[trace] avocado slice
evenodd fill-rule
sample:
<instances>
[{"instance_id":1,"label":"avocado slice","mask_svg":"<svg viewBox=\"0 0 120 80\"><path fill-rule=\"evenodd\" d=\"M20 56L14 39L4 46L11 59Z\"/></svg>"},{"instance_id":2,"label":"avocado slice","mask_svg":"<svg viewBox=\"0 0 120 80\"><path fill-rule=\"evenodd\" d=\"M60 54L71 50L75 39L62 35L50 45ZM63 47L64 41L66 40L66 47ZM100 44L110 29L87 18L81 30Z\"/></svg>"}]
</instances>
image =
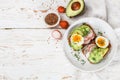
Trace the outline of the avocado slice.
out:
<instances>
[{"instance_id":1,"label":"avocado slice","mask_svg":"<svg viewBox=\"0 0 120 80\"><path fill-rule=\"evenodd\" d=\"M83 37L87 35L90 31L91 30L89 26L87 25L83 25L85 24L82 25L77 27L71 31L71 35L78 34L79 34ZM78 50L82 49L83 45L79 45L73 42L72 43L69 39L70 43L70 45L73 49L75 51L80 51Z\"/></svg>"},{"instance_id":2,"label":"avocado slice","mask_svg":"<svg viewBox=\"0 0 120 80\"><path fill-rule=\"evenodd\" d=\"M73 30L72 33L73 34L79 34L83 36L83 33L77 28Z\"/></svg>"},{"instance_id":3,"label":"avocado slice","mask_svg":"<svg viewBox=\"0 0 120 80\"><path fill-rule=\"evenodd\" d=\"M87 35L88 33L89 35L90 30L91 30L89 26L84 24L74 29L71 33L74 34L76 33L82 35L83 37Z\"/></svg>"},{"instance_id":4,"label":"avocado slice","mask_svg":"<svg viewBox=\"0 0 120 80\"><path fill-rule=\"evenodd\" d=\"M80 26L79 29L83 34L82 36L84 37L84 36L88 35L90 31L90 27L87 25L84 24Z\"/></svg>"},{"instance_id":5,"label":"avocado slice","mask_svg":"<svg viewBox=\"0 0 120 80\"><path fill-rule=\"evenodd\" d=\"M90 57L89 55L88 59L91 63L96 64L100 62L104 57L107 52L108 52L109 48L94 48L90 54Z\"/></svg>"},{"instance_id":6,"label":"avocado slice","mask_svg":"<svg viewBox=\"0 0 120 80\"><path fill-rule=\"evenodd\" d=\"M75 51L79 51L82 47L82 45L78 45L74 43L70 43L72 44L70 45L73 49Z\"/></svg>"},{"instance_id":7,"label":"avocado slice","mask_svg":"<svg viewBox=\"0 0 120 80\"><path fill-rule=\"evenodd\" d=\"M76 16L80 14L84 11L85 5L84 0L71 0L68 4L66 10L66 14L68 17L72 17Z\"/></svg>"}]
</instances>

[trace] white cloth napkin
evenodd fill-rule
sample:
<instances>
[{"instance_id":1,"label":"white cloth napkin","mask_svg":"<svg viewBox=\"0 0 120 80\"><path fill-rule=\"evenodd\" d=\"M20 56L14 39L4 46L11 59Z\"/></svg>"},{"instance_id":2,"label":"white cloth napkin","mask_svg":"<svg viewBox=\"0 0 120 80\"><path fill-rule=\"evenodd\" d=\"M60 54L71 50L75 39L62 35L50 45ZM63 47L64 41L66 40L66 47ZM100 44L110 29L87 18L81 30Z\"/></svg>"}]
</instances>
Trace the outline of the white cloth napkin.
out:
<instances>
[{"instance_id":1,"label":"white cloth napkin","mask_svg":"<svg viewBox=\"0 0 120 80\"><path fill-rule=\"evenodd\" d=\"M75 80L120 80L120 75L119 77L120 69L120 63L119 65L120 61L120 41L119 43L120 39L120 28L117 28L116 30L115 28L115 32L118 40L117 44L118 42L118 50L112 62L111 62L109 66L108 66L104 69L100 71L94 72L84 72L78 71L79 76L78 74L76 77L78 78Z\"/></svg>"},{"instance_id":2,"label":"white cloth napkin","mask_svg":"<svg viewBox=\"0 0 120 80\"><path fill-rule=\"evenodd\" d=\"M106 0L107 6L108 18L109 16L108 21L112 26L114 28L120 28L120 24L119 26L120 22L120 0L115 0L117 1L113 0Z\"/></svg>"},{"instance_id":3,"label":"white cloth napkin","mask_svg":"<svg viewBox=\"0 0 120 80\"><path fill-rule=\"evenodd\" d=\"M118 46L118 50L115 57L114 58L110 65L108 66L104 69L100 71L94 72L85 72L77 71L78 73L77 77L76 75L76 80L120 80L120 75L119 77L120 69L120 63L119 65L120 61L120 28L118 28L114 30L116 34L118 41L117 43L119 44ZM107 12L108 14L106 6L107 3L104 3L107 1L103 0L98 0L100 1L96 0L85 0L86 4L89 8L88 7L88 12L81 17L88 16L92 16L100 18L105 20L106 22L108 18L109 18ZM110 24L113 24L111 23L112 21L111 16L110 18ZM118 25L120 24L115 24ZM103 17L100 17L101 16Z\"/></svg>"}]
</instances>

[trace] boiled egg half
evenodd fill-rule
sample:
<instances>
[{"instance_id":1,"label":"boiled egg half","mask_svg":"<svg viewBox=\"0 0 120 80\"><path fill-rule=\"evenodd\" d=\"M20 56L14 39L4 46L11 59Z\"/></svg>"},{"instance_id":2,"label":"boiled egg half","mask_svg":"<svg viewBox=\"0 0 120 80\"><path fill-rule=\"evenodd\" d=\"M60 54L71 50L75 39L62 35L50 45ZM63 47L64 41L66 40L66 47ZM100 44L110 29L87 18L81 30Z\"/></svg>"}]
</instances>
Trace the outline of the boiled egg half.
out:
<instances>
[{"instance_id":1,"label":"boiled egg half","mask_svg":"<svg viewBox=\"0 0 120 80\"><path fill-rule=\"evenodd\" d=\"M82 45L84 42L84 38L79 34L73 34L70 39L72 43L74 43L78 45Z\"/></svg>"},{"instance_id":2,"label":"boiled egg half","mask_svg":"<svg viewBox=\"0 0 120 80\"><path fill-rule=\"evenodd\" d=\"M106 38L102 36L98 36L95 40L96 45L101 48L106 48L109 44L109 40Z\"/></svg>"}]
</instances>

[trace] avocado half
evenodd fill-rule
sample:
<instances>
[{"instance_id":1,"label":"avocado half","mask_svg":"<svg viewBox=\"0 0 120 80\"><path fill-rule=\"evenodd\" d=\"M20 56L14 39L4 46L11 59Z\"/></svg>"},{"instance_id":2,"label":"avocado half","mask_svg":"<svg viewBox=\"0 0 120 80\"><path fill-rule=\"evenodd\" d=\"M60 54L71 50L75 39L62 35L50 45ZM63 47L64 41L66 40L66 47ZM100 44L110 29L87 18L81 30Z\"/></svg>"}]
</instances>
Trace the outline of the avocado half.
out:
<instances>
[{"instance_id":1,"label":"avocado half","mask_svg":"<svg viewBox=\"0 0 120 80\"><path fill-rule=\"evenodd\" d=\"M66 10L66 15L69 17L73 17L83 13L84 9L85 9L85 5L84 0L71 0L68 4Z\"/></svg>"}]
</instances>

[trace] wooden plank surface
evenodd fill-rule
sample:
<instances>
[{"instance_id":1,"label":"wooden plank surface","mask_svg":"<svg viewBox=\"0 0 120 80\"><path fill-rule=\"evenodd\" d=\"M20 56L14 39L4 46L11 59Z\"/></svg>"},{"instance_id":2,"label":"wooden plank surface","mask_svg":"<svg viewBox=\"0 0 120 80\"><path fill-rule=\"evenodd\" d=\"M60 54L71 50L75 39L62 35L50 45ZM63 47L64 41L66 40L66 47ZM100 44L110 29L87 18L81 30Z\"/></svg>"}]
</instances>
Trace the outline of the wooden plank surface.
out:
<instances>
[{"instance_id":1,"label":"wooden plank surface","mask_svg":"<svg viewBox=\"0 0 120 80\"><path fill-rule=\"evenodd\" d=\"M44 16L47 11L56 11L57 7L60 5L61 5L65 6L68 2L70 0L0 0L0 24L1 22L0 27L3 28L48 28L45 25L44 20Z\"/></svg>"},{"instance_id":2,"label":"wooden plank surface","mask_svg":"<svg viewBox=\"0 0 120 80\"><path fill-rule=\"evenodd\" d=\"M116 69L120 67L117 65L111 66L112 64L105 70L97 73L99 75L95 75L86 73L82 73L69 62L66 58L62 48L62 40L59 41L55 40L51 37L51 33L53 29L49 29L44 25L43 18L44 14L48 11L56 11L57 7L60 5L65 6L65 8L69 0L0 0L0 52L0 80L88 80L88 78L94 80L98 80L102 79L102 80L106 79L111 80L115 80L119 79L119 75L120 71ZM97 5L101 5L97 8L98 12L96 10L96 7L92 9L90 13L86 13L87 16L100 17L98 18L104 17L101 19L104 19L107 15L109 19L107 20L115 27L119 27L119 19L120 15L118 13L120 12L118 6L119 8L119 0L114 1L114 0L111 1L107 0L109 4L107 7L109 11L109 15L106 14L106 10L104 5L106 4L104 2L102 5L99 3L105 0L100 0L98 4ZM61 14L62 19L68 20L71 24L75 21L77 20L75 19L71 19L71 20L64 15L66 14ZM60 29L60 31L64 34L65 30ZM86 2L88 1L91 3L93 3L89 0L85 0ZM114 75L110 73L113 72L115 77L112 77ZM88 5L90 9L91 4L89 4ZM119 62L115 62L115 64L119 64ZM95 11L97 13L91 13ZM118 7L114 7L114 5L116 6ZM93 7L96 5L91 6ZM77 18L80 19L81 17ZM37 29L40 28L42 29Z\"/></svg>"},{"instance_id":3,"label":"wooden plank surface","mask_svg":"<svg viewBox=\"0 0 120 80\"><path fill-rule=\"evenodd\" d=\"M68 3L71 0L0 0L0 28L47 28L44 22L44 17L47 12L52 11L57 11L58 6L62 6L66 7ZM106 20L106 14L107 16L106 11L105 2L104 0L100 0L99 3L95 0L89 1L91 0L85 0L86 9L84 15L76 17L77 18L71 18L73 19L68 18L65 14L60 14L61 18L61 19L66 20L71 24L81 18L86 17L96 17ZM99 9L96 9L96 4L97 6ZM102 3L102 7L101 5ZM59 27L58 25L57 27Z\"/></svg>"},{"instance_id":4,"label":"wooden plank surface","mask_svg":"<svg viewBox=\"0 0 120 80\"><path fill-rule=\"evenodd\" d=\"M31 30L25 29L15 29L11 30L0 30L0 69L0 75L2 79L0 79L0 80L6 80L8 79L3 79L4 77L4 76L10 80L48 80L74 80L75 78L75 74L77 69L72 65L71 64L66 58L62 48L62 40L58 41L53 39L50 34L52 30L36 29L38 30L30 29ZM64 33L64 30L62 30L60 31ZM33 79L36 78L38 79Z\"/></svg>"}]
</instances>

